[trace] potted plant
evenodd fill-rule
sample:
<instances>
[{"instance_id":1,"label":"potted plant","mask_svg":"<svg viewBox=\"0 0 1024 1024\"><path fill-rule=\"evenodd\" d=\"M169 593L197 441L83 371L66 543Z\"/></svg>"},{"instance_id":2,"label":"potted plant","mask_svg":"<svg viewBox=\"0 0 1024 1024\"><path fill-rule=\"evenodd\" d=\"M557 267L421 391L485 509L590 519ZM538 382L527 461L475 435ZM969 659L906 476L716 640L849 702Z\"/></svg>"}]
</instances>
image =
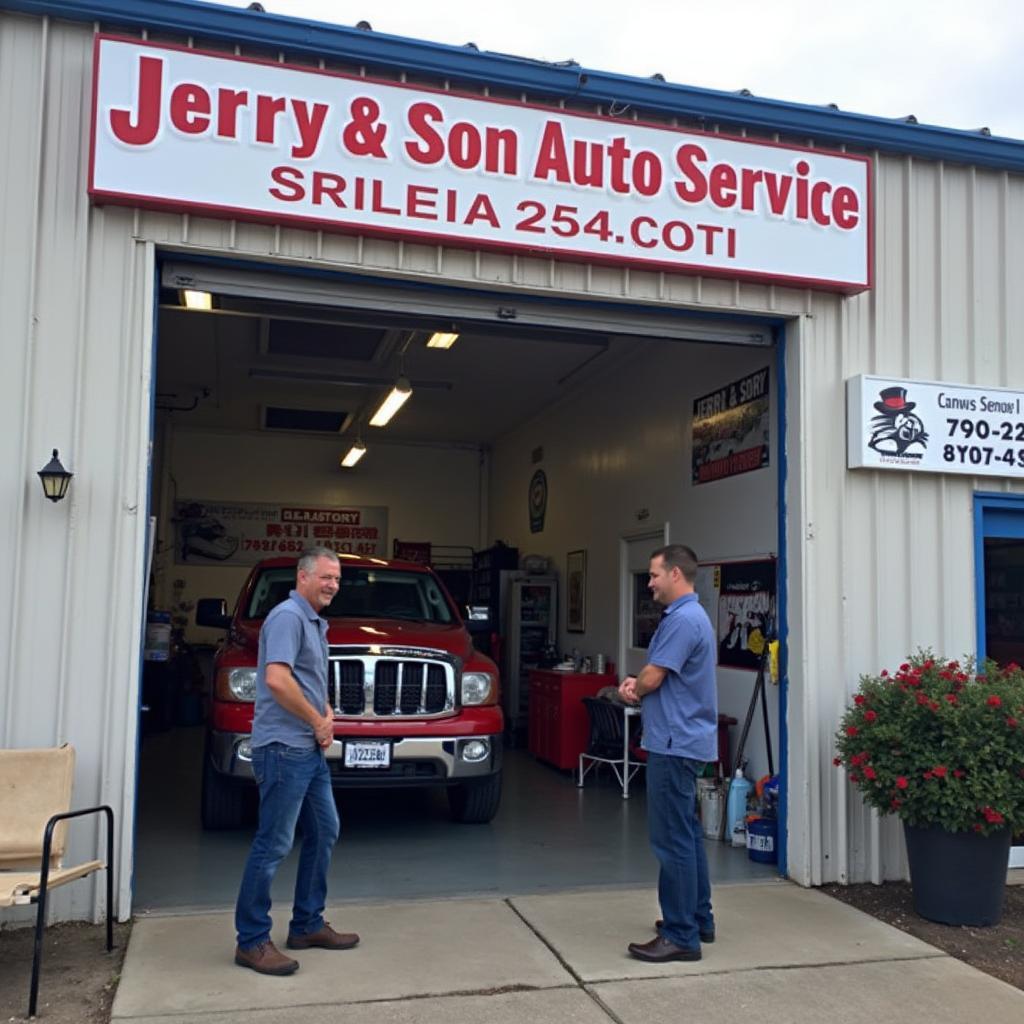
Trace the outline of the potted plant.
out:
<instances>
[{"instance_id":1,"label":"potted plant","mask_svg":"<svg viewBox=\"0 0 1024 1024\"><path fill-rule=\"evenodd\" d=\"M1011 836L1024 827L1024 670L1013 663L1003 670L990 661L977 673L972 661L948 661L923 650L893 671L863 676L837 732L835 765L843 767L867 804L884 814L896 813L904 823L915 910L923 917L948 924L991 925L1001 918Z\"/></svg>"}]
</instances>

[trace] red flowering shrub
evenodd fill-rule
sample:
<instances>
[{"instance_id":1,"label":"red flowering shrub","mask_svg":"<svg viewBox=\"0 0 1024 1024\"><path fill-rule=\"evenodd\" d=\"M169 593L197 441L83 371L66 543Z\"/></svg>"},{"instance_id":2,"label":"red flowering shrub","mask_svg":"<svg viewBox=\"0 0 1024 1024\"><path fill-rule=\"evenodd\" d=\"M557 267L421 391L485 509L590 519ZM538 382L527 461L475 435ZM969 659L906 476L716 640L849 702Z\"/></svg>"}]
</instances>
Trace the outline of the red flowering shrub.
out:
<instances>
[{"instance_id":1,"label":"red flowering shrub","mask_svg":"<svg viewBox=\"0 0 1024 1024\"><path fill-rule=\"evenodd\" d=\"M1024 730L1017 725L1024 717L1024 670L1014 664L1003 670L989 661L983 673L975 674L971 661L947 662L921 651L890 674L886 669L876 676L863 676L836 735L837 760L866 802L883 814L895 813L914 826L939 825L949 831L977 831L987 834L1010 825L1016 832L1024 829Z\"/></svg>"}]
</instances>

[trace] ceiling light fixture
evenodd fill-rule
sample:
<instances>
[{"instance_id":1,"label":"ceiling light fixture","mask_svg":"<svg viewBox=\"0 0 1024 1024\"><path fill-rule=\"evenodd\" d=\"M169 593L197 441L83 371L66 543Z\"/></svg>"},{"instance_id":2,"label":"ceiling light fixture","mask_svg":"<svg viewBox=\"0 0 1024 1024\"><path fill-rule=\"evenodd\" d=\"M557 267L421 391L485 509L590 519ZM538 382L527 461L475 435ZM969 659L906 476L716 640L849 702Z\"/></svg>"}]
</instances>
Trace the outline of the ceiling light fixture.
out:
<instances>
[{"instance_id":1,"label":"ceiling light fixture","mask_svg":"<svg viewBox=\"0 0 1024 1024\"><path fill-rule=\"evenodd\" d=\"M342 468L352 468L360 461L365 454L367 450L366 446L361 440L357 440L351 447L345 456L341 459L340 464Z\"/></svg>"},{"instance_id":2,"label":"ceiling light fixture","mask_svg":"<svg viewBox=\"0 0 1024 1024\"><path fill-rule=\"evenodd\" d=\"M412 388L408 379L404 375L399 377L394 386L373 415L369 422L371 426L382 427L388 423L411 396Z\"/></svg>"},{"instance_id":3,"label":"ceiling light fixture","mask_svg":"<svg viewBox=\"0 0 1024 1024\"><path fill-rule=\"evenodd\" d=\"M181 302L188 310L205 311L210 311L213 307L213 297L210 292L191 289L183 289L181 292Z\"/></svg>"},{"instance_id":4,"label":"ceiling light fixture","mask_svg":"<svg viewBox=\"0 0 1024 1024\"><path fill-rule=\"evenodd\" d=\"M426 343L426 347L440 349L450 349L460 335L456 332L434 332Z\"/></svg>"}]
</instances>

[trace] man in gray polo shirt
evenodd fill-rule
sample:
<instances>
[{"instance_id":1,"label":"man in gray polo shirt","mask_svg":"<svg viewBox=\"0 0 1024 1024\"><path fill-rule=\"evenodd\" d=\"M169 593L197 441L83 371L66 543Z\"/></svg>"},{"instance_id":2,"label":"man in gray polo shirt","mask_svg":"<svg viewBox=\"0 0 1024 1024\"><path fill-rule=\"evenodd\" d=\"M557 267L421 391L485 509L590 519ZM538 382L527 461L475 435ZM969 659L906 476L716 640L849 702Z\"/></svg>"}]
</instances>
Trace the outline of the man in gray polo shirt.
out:
<instances>
[{"instance_id":1,"label":"man in gray polo shirt","mask_svg":"<svg viewBox=\"0 0 1024 1024\"><path fill-rule=\"evenodd\" d=\"M625 677L619 691L628 702L641 701L643 747L648 753L646 781L650 843L660 865L659 898L663 917L656 922L657 937L649 942L628 944L632 957L649 962L701 960L701 944L714 942L715 930L706 857L701 827L696 812L696 782L707 762L716 759L717 735L716 646L713 628L694 591L698 563L694 551L683 545L669 545L654 552L650 561L648 585L653 598L666 609L648 648L647 662L637 676Z\"/></svg>"},{"instance_id":2,"label":"man in gray polo shirt","mask_svg":"<svg viewBox=\"0 0 1024 1024\"><path fill-rule=\"evenodd\" d=\"M253 769L260 793L259 825L245 867L236 907L237 945L234 962L263 974L286 975L298 970L298 962L278 951L270 939L271 885L278 866L291 849L297 824L302 828L302 842L287 947L293 949L348 949L359 943L358 935L338 933L324 921L328 868L340 827L324 752L333 742L333 712L328 698L327 677L328 661L327 622L318 614L331 603L340 586L340 566L336 553L320 546L304 552L298 561L296 588L269 613L260 632L255 712L252 731Z\"/></svg>"}]
</instances>

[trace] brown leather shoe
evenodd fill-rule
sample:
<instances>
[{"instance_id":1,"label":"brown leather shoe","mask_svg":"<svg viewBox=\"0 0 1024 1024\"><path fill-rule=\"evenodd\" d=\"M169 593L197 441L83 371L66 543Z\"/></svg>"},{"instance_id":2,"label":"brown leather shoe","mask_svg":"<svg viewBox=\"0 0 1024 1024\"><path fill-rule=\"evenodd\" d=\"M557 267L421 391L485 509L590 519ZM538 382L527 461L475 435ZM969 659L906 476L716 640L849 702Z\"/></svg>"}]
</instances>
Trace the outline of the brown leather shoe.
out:
<instances>
[{"instance_id":1,"label":"brown leather shoe","mask_svg":"<svg viewBox=\"0 0 1024 1024\"><path fill-rule=\"evenodd\" d=\"M699 932L699 939L702 944L710 944L714 943L716 935L714 928L708 930ZM660 932L664 925L663 919L657 919L655 922L655 931Z\"/></svg>"},{"instance_id":2,"label":"brown leather shoe","mask_svg":"<svg viewBox=\"0 0 1024 1024\"><path fill-rule=\"evenodd\" d=\"M304 935L290 933L286 941L287 948L294 949L321 948L335 950L341 950L353 948L359 943L359 935L354 933L340 933L334 930L327 922L316 932Z\"/></svg>"},{"instance_id":3,"label":"brown leather shoe","mask_svg":"<svg viewBox=\"0 0 1024 1024\"><path fill-rule=\"evenodd\" d=\"M646 943L629 943L628 948L630 955L639 960L655 963L663 963L673 961L699 961L702 957L701 948L688 949L677 946L660 936Z\"/></svg>"},{"instance_id":4,"label":"brown leather shoe","mask_svg":"<svg viewBox=\"0 0 1024 1024\"><path fill-rule=\"evenodd\" d=\"M280 976L293 974L299 967L299 962L281 953L271 941L267 940L248 950L236 946L235 957L235 963L263 974Z\"/></svg>"}]
</instances>

